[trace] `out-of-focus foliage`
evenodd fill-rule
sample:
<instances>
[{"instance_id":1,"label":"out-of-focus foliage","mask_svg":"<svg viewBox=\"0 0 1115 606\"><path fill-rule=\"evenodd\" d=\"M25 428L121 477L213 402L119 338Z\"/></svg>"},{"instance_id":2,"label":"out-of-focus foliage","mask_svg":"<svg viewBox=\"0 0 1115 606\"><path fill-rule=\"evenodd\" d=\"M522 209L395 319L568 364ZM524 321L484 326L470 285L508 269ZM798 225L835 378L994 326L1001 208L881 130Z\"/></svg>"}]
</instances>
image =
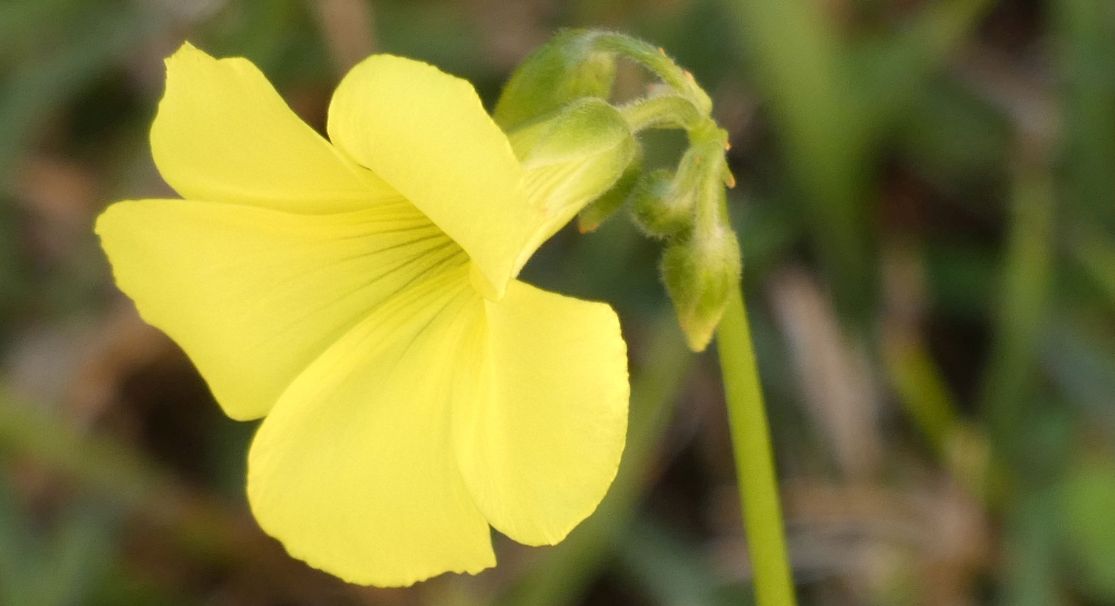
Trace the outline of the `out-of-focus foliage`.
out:
<instances>
[{"instance_id":1,"label":"out-of-focus foliage","mask_svg":"<svg viewBox=\"0 0 1115 606\"><path fill-rule=\"evenodd\" d=\"M476 577L443 577L404 591L348 587L289 558L254 526L243 493L245 449L254 427L223 418L188 360L117 293L91 230L93 218L111 200L172 195L153 168L145 137L162 88L162 60L186 38L215 55L244 55L256 62L309 124L322 128L329 94L347 67L374 51L424 59L475 82L491 105L511 68L561 27L613 27L664 47L706 87L731 138L730 165L740 184L728 194L744 251L744 278L782 478L791 555L803 604L1115 603L1115 5L1104 1L680 0L657 1L231 0L42 0L0 3L0 604L214 603L497 604L735 604L749 600L749 578L721 397L711 355L688 355L655 272L655 250L620 212L587 236L566 229L526 269L529 280L553 290L610 302L619 310L631 348L633 383L631 433L620 476L599 511L556 548L528 549L497 540L500 567ZM642 165L649 170L676 159L680 142L669 133L652 137ZM615 77L622 98L642 94L647 79L623 64Z\"/></svg>"}]
</instances>

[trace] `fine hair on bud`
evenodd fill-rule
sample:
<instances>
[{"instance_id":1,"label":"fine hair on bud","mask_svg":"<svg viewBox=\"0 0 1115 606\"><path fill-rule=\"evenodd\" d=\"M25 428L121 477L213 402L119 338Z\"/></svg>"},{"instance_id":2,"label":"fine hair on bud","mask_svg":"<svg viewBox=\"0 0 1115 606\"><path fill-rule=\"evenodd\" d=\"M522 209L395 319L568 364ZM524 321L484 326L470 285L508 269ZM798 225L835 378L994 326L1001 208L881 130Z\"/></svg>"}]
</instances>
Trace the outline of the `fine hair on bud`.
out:
<instances>
[{"instance_id":1,"label":"fine hair on bud","mask_svg":"<svg viewBox=\"0 0 1115 606\"><path fill-rule=\"evenodd\" d=\"M644 174L633 189L629 197L632 215L637 226L649 236L658 239L668 239L684 233L691 226L695 199L693 191L679 191L675 178L670 171L660 168Z\"/></svg>"},{"instance_id":2,"label":"fine hair on bud","mask_svg":"<svg viewBox=\"0 0 1115 606\"><path fill-rule=\"evenodd\" d=\"M494 110L493 119L505 130L517 127L583 97L607 99L610 95L615 75L616 61L615 53L597 50L593 43L598 32L565 29L525 60L512 75L503 90Z\"/></svg>"},{"instance_id":3,"label":"fine hair on bud","mask_svg":"<svg viewBox=\"0 0 1115 606\"><path fill-rule=\"evenodd\" d=\"M694 351L702 351L707 347L722 316L731 290L738 287L741 271L741 261L739 245L734 232L725 226L719 225L698 237L689 234L670 243L664 251L660 267L664 284L673 303L688 345Z\"/></svg>"}]
</instances>

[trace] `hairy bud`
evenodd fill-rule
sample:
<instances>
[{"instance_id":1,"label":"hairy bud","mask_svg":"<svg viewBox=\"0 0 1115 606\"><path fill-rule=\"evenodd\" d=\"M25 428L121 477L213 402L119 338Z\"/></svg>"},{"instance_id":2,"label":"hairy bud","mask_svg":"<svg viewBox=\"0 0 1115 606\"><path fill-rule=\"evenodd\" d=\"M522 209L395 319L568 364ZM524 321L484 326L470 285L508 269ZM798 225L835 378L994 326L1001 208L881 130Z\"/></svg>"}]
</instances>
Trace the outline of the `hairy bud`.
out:
<instances>
[{"instance_id":1,"label":"hairy bud","mask_svg":"<svg viewBox=\"0 0 1115 606\"><path fill-rule=\"evenodd\" d=\"M636 156L637 144L626 122L616 109L601 99L586 97L572 102L546 117L509 133L511 144L523 167L523 187L530 203L543 211L544 221L527 244L526 250L532 250L571 220L589 204L613 188Z\"/></svg>"},{"instance_id":2,"label":"hairy bud","mask_svg":"<svg viewBox=\"0 0 1115 606\"><path fill-rule=\"evenodd\" d=\"M655 238L668 238L684 232L691 224L695 198L692 191L681 191L673 175L666 169L658 169L644 175L630 195L632 215L637 225L648 235Z\"/></svg>"},{"instance_id":3,"label":"hairy bud","mask_svg":"<svg viewBox=\"0 0 1115 606\"><path fill-rule=\"evenodd\" d=\"M700 238L690 237L681 238L666 247L661 263L662 278L673 304L688 345L694 351L703 351L710 341L724 311L731 289L738 288L741 270L741 261L739 244L732 230L724 226L719 226L710 233L702 234Z\"/></svg>"},{"instance_id":4,"label":"hairy bud","mask_svg":"<svg viewBox=\"0 0 1115 606\"><path fill-rule=\"evenodd\" d=\"M521 64L504 87L493 114L495 121L505 130L516 128L542 115L547 114L583 97L607 98L611 90L615 73L616 59L613 53L599 50L593 43L593 32L566 31L560 33Z\"/></svg>"}]
</instances>

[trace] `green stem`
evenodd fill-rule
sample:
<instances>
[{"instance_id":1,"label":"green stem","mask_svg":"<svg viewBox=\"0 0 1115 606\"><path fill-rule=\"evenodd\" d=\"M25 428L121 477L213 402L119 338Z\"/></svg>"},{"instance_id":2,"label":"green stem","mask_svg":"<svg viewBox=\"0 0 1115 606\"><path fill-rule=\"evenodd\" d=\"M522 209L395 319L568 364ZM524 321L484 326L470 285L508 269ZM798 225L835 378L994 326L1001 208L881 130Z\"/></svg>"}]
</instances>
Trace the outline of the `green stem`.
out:
<instances>
[{"instance_id":1,"label":"green stem","mask_svg":"<svg viewBox=\"0 0 1115 606\"><path fill-rule=\"evenodd\" d=\"M1028 395L1033 385L1037 353L1046 323L1049 292L1055 249L1054 235L1055 205L1054 179L1044 144L1025 144L1016 165L1011 204L1011 221L995 325L995 336L981 395L982 406L997 460L1021 472L1029 466L1024 460L1031 448L1026 437L1026 430L1038 403Z\"/></svg>"},{"instance_id":2,"label":"green stem","mask_svg":"<svg viewBox=\"0 0 1115 606\"><path fill-rule=\"evenodd\" d=\"M657 48L643 41L626 35L613 32L585 31L586 43L601 51L615 53L638 64L656 76L677 93L692 102L702 114L710 114L712 102L704 90L700 88L691 74L677 65L661 48Z\"/></svg>"},{"instance_id":3,"label":"green stem","mask_svg":"<svg viewBox=\"0 0 1115 606\"><path fill-rule=\"evenodd\" d=\"M770 439L762 393L754 358L744 302L739 288L733 288L717 335L717 343L723 379L745 528L753 569L757 600L759 606L792 606L795 601L786 548Z\"/></svg>"},{"instance_id":4,"label":"green stem","mask_svg":"<svg viewBox=\"0 0 1115 606\"><path fill-rule=\"evenodd\" d=\"M694 105L687 98L672 94L648 97L628 104L622 107L621 111L632 132L637 132L650 128L675 128L689 130L703 118Z\"/></svg>"}]
</instances>

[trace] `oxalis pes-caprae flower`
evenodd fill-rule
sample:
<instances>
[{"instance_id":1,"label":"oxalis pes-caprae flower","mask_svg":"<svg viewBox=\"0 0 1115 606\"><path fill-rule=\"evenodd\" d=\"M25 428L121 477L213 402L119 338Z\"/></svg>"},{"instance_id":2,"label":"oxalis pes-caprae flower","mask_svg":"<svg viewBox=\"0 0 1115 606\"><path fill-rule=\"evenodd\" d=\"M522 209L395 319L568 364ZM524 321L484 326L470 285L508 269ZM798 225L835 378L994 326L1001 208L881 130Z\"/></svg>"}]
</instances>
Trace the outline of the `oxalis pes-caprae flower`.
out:
<instances>
[{"instance_id":1,"label":"oxalis pes-caprae flower","mask_svg":"<svg viewBox=\"0 0 1115 606\"><path fill-rule=\"evenodd\" d=\"M344 76L328 109L328 141L297 119L258 70L246 59L215 59L187 44L167 60L167 86L150 134L153 154L161 175L184 199L122 201L110 206L95 225L120 288L134 300L141 316L177 341L198 367L225 413L238 420L263 418L248 455L247 495L254 517L294 556L353 583L402 586L448 571L475 573L494 564L489 526L528 546L556 543L595 509L614 477L624 444L629 393L625 349L616 316L609 306L544 292L514 278L536 248L616 180L635 152L631 134L610 105L589 99L510 138L488 117L471 85L426 64L390 55L371 56ZM564 124L590 124L572 144Z\"/></svg>"}]
</instances>

